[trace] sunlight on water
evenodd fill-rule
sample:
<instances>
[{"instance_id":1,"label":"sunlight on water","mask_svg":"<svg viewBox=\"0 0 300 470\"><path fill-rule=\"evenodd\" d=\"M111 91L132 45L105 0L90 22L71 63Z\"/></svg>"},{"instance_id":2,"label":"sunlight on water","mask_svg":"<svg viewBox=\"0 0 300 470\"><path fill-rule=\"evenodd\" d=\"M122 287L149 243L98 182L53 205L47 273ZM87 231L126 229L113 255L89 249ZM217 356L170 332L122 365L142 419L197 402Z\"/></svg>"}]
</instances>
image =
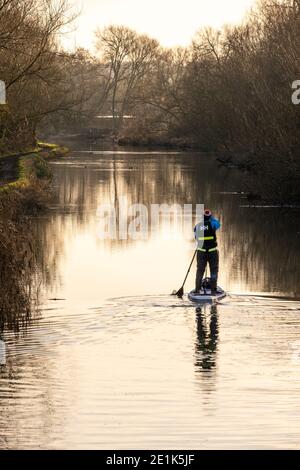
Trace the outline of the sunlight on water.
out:
<instances>
[{"instance_id":1,"label":"sunlight on water","mask_svg":"<svg viewBox=\"0 0 300 470\"><path fill-rule=\"evenodd\" d=\"M267 211L240 207L243 188L240 176L223 169L215 170L215 162L204 155L148 152L76 153L68 158L53 163L57 199L48 213L36 219L36 235L40 245L39 261L42 305L28 325L18 333L5 330L0 339L0 448L51 448L119 449L134 448L152 449L268 448L298 448L300 427L300 349L299 256L299 227L292 230L285 225L290 216L274 208ZM194 250L194 241L179 237L167 238L168 228L163 224L149 240L100 240L97 231L97 208L100 203L111 203L115 206L123 196L130 203L140 202L148 206L154 203L208 203L221 219L223 227L219 236L221 263L220 284L230 293L219 305L206 305L198 312L185 296L182 300L169 294L180 286ZM187 283L186 291L193 288L194 269Z\"/></svg>"}]
</instances>

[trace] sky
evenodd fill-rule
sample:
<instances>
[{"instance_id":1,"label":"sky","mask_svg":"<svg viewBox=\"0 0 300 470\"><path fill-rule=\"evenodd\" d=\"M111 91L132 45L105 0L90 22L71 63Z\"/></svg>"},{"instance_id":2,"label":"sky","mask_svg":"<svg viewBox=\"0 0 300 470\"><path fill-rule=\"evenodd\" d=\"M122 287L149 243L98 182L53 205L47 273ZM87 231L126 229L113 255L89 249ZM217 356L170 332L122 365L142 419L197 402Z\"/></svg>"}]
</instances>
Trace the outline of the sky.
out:
<instances>
[{"instance_id":1,"label":"sky","mask_svg":"<svg viewBox=\"0 0 300 470\"><path fill-rule=\"evenodd\" d=\"M168 47L189 45L192 37L197 30L204 26L220 27L224 24L240 22L249 8L254 4L255 0L72 0L76 11L81 12L73 27L73 31L63 36L63 45L71 50L76 47L84 47L92 50L94 46L94 32L98 27L102 28L110 24L126 25L141 33L145 33L159 40L162 45Z\"/></svg>"}]
</instances>

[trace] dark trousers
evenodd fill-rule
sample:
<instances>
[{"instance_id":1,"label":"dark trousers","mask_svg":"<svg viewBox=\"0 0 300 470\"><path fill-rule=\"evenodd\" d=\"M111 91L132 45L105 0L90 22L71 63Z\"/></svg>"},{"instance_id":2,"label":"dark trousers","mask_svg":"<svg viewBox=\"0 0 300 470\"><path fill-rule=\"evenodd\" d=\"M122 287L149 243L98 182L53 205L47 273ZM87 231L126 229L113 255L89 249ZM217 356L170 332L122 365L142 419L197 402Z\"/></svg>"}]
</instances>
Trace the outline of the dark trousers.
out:
<instances>
[{"instance_id":1,"label":"dark trousers","mask_svg":"<svg viewBox=\"0 0 300 470\"><path fill-rule=\"evenodd\" d=\"M203 278L207 264L209 264L210 270L211 283L211 287L212 291L216 291L218 278L219 264L219 253L217 250L212 252L201 252L200 249L197 253L197 264L196 287L196 291L199 291L201 288Z\"/></svg>"}]
</instances>

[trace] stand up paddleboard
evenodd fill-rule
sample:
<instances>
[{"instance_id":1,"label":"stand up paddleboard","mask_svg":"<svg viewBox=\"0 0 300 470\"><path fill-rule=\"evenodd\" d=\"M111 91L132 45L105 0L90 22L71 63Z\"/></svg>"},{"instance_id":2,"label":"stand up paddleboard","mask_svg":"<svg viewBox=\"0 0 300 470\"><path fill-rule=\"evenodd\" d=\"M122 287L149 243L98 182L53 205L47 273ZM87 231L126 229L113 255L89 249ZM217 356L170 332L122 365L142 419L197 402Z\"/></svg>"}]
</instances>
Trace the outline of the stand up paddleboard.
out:
<instances>
[{"instance_id":1,"label":"stand up paddleboard","mask_svg":"<svg viewBox=\"0 0 300 470\"><path fill-rule=\"evenodd\" d=\"M216 295L211 295L210 283L210 279L206 278L202 283L202 287L200 292L196 293L195 290L191 291L188 295L189 300L195 303L208 302L214 302L219 301L226 297L226 293L222 288L218 287L217 286L217 290Z\"/></svg>"},{"instance_id":2,"label":"stand up paddleboard","mask_svg":"<svg viewBox=\"0 0 300 470\"><path fill-rule=\"evenodd\" d=\"M188 295L189 300L195 303L208 302L220 301L226 297L226 292L224 291L219 287L217 289L217 294L215 295L211 295L211 291L207 288L205 292L197 293L195 291L191 291Z\"/></svg>"}]
</instances>

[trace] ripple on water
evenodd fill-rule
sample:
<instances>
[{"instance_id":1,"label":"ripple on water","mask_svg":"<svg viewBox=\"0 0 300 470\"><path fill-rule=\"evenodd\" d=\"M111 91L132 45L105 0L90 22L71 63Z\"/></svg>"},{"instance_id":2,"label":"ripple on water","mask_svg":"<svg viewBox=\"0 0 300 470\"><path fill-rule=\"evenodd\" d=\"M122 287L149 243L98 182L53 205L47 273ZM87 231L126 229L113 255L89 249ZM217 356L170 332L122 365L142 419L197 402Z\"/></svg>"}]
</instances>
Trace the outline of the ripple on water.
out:
<instances>
[{"instance_id":1,"label":"ripple on water","mask_svg":"<svg viewBox=\"0 0 300 470\"><path fill-rule=\"evenodd\" d=\"M136 448L185 448L244 447L276 447L284 444L293 448L300 430L300 390L299 367L293 346L300 336L299 302L251 296L232 295L216 306L205 305L196 315L194 304L171 296L126 297L109 299L100 306L71 307L67 301L49 302L43 307L41 315L27 329L25 335L5 332L3 339L7 349L7 364L0 372L0 428L5 430L5 437L0 431L0 448L32 448L38 445L42 448L126 448L129 444Z\"/></svg>"}]
</instances>

